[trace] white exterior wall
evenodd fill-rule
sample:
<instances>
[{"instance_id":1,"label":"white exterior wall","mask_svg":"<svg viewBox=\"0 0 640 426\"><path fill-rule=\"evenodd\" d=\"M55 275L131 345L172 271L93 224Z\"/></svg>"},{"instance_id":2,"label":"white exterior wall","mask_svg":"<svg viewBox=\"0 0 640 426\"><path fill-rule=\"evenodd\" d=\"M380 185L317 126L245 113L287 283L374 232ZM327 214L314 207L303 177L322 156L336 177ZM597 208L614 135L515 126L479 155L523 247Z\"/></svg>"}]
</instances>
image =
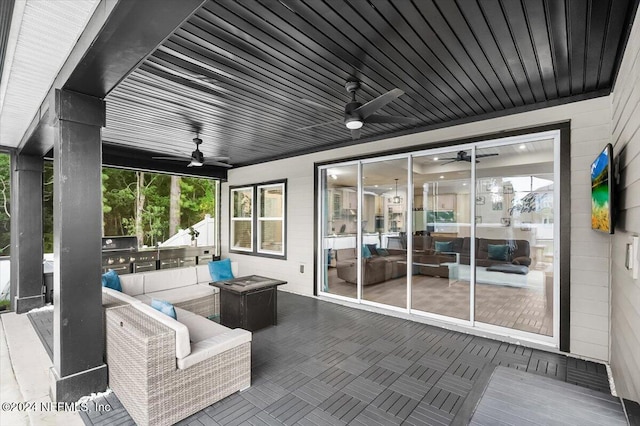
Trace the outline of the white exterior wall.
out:
<instances>
[{"instance_id":1,"label":"white exterior wall","mask_svg":"<svg viewBox=\"0 0 640 426\"><path fill-rule=\"evenodd\" d=\"M571 120L572 168L571 293L571 352L577 355L605 361L609 360L609 236L596 233L590 229L590 164L606 143L611 141L610 116L610 97L595 99L415 134L337 149L230 170L228 183L222 186L221 245L222 255L239 262L243 274L255 274L278 277L290 283L280 289L312 296L314 283L314 163L351 157L387 150L439 142ZM287 261L229 253L229 186L263 182L283 178L288 178L287 217ZM305 266L304 275L299 272L300 264Z\"/></svg>"},{"instance_id":2,"label":"white exterior wall","mask_svg":"<svg viewBox=\"0 0 640 426\"><path fill-rule=\"evenodd\" d=\"M619 159L620 183L615 193L619 200L619 209L618 220L612 240L611 341L611 366L618 394L624 398L640 402L640 279L633 280L630 271L625 268L625 250L631 236L640 236L640 26L638 22L640 15L636 15L636 23L632 29L612 96L612 142L614 146L614 158Z\"/></svg>"}]
</instances>

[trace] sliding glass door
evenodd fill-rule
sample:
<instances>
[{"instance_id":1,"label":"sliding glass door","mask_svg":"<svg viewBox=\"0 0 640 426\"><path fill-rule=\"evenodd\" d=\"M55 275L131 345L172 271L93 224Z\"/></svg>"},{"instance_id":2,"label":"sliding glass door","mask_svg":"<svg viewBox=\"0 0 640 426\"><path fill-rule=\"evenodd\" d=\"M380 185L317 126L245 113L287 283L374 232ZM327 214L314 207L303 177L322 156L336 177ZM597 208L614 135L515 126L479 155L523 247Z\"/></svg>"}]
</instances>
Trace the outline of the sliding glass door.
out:
<instances>
[{"instance_id":1,"label":"sliding glass door","mask_svg":"<svg viewBox=\"0 0 640 426\"><path fill-rule=\"evenodd\" d=\"M470 262L471 214L470 192L471 184L471 149L466 150L442 151L427 155L413 157L413 267L411 301L411 309L464 320L470 320L470 283L469 266Z\"/></svg>"},{"instance_id":2,"label":"sliding glass door","mask_svg":"<svg viewBox=\"0 0 640 426\"><path fill-rule=\"evenodd\" d=\"M321 167L319 176L321 184L320 201L321 275L319 293L398 310L411 314L477 327L502 334L557 344L559 328L559 276L558 221L559 131L468 144Z\"/></svg>"},{"instance_id":3,"label":"sliding glass door","mask_svg":"<svg viewBox=\"0 0 640 426\"><path fill-rule=\"evenodd\" d=\"M556 242L554 236L554 139L547 139L478 149L476 171L476 262L475 321L545 336L553 336L553 323L554 253Z\"/></svg>"},{"instance_id":4,"label":"sliding glass door","mask_svg":"<svg viewBox=\"0 0 640 426\"><path fill-rule=\"evenodd\" d=\"M364 163L362 167L363 209L362 222L362 296L364 300L401 308L405 308L407 304L407 191L407 158Z\"/></svg>"}]
</instances>

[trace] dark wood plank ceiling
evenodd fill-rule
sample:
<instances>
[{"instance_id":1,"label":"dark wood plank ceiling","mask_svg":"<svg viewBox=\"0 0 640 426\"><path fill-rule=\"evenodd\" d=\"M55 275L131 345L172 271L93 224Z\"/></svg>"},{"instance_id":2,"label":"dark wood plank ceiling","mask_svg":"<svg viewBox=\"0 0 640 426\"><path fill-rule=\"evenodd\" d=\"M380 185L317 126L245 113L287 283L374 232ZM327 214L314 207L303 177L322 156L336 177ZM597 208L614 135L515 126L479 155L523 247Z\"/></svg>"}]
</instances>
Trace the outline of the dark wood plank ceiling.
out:
<instances>
[{"instance_id":1,"label":"dark wood plank ceiling","mask_svg":"<svg viewBox=\"0 0 640 426\"><path fill-rule=\"evenodd\" d=\"M208 2L107 97L107 127L102 135L105 142L157 153L190 153L196 129L204 141L201 148L205 155L228 155L232 165L239 166L355 143L342 122L303 130L297 128L343 118L341 112L349 99L343 84L354 77L363 83L357 97L363 103L397 87L407 93L384 108L380 113L417 118L417 124L365 124L359 142L582 99L609 94L638 0L348 0L225 0ZM326 107L317 109L301 98Z\"/></svg>"}]
</instances>

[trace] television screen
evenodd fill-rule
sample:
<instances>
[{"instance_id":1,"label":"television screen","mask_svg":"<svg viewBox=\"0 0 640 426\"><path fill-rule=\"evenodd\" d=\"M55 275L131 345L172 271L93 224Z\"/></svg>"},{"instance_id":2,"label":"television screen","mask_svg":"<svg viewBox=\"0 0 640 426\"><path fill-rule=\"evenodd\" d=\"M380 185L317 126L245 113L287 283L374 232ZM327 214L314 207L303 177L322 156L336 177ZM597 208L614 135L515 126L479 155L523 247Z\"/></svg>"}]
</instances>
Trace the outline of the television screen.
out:
<instances>
[{"instance_id":1,"label":"television screen","mask_svg":"<svg viewBox=\"0 0 640 426\"><path fill-rule=\"evenodd\" d=\"M592 209L591 213L592 229L603 232L609 233L613 233L612 212L612 181L611 177L612 171L612 144L608 144L591 165L591 193Z\"/></svg>"}]
</instances>

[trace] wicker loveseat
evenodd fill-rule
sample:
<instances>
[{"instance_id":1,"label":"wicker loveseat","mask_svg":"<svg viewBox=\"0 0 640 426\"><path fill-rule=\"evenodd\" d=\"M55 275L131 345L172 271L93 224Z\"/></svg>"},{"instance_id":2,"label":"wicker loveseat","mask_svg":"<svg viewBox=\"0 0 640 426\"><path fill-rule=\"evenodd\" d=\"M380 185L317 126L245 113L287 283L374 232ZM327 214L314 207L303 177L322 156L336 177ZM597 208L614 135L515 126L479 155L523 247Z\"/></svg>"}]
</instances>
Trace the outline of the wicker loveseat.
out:
<instances>
[{"instance_id":1,"label":"wicker loveseat","mask_svg":"<svg viewBox=\"0 0 640 426\"><path fill-rule=\"evenodd\" d=\"M177 321L136 299L110 289L103 289L103 303L105 307L106 359L109 369L109 385L134 420L139 425L171 425L238 391L249 387L251 378L251 333L241 329L232 330L200 316L176 307Z\"/></svg>"}]
</instances>

